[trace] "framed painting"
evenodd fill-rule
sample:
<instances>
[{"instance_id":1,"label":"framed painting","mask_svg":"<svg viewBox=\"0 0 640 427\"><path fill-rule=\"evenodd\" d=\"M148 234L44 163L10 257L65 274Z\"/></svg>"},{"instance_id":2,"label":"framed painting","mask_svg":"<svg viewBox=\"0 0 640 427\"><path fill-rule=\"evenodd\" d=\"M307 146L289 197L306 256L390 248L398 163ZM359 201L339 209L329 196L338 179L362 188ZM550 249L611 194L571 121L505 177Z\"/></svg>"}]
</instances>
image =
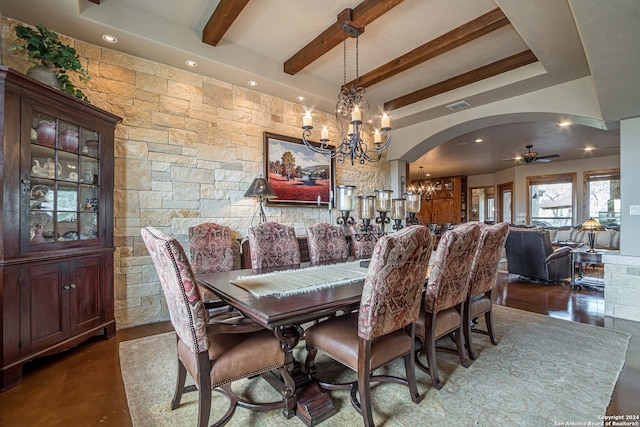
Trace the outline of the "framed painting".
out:
<instances>
[{"instance_id":1,"label":"framed painting","mask_svg":"<svg viewBox=\"0 0 640 427\"><path fill-rule=\"evenodd\" d=\"M266 204L273 206L310 207L328 206L332 198L335 186L335 160L311 150L305 146L301 139L264 132L265 176L277 195L277 198L269 199ZM313 146L320 146L320 143L313 142Z\"/></svg>"}]
</instances>

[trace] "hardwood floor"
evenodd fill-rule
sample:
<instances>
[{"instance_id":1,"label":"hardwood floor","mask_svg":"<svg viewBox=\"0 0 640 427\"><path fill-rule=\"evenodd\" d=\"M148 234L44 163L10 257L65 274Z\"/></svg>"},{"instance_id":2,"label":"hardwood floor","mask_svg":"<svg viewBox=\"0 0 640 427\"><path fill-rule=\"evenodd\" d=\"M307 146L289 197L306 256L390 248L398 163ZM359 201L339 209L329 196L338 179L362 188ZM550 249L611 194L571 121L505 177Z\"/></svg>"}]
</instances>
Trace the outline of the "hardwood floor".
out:
<instances>
[{"instance_id":1,"label":"hardwood floor","mask_svg":"<svg viewBox=\"0 0 640 427\"><path fill-rule=\"evenodd\" d=\"M115 338L107 340L101 337L96 337L62 354L35 360L25 366L23 382L18 386L0 394L0 426L14 427L25 426L130 426L131 422L119 366L118 348L119 342L173 330L168 322L118 331ZM617 319L605 318L603 293L591 290L571 290L568 284L538 285L520 282L517 277L501 274L494 295L496 303L507 306L569 320L625 331L632 334L625 364L613 394L607 415L640 415L640 323ZM607 349L602 348L602 357L607 357Z\"/></svg>"}]
</instances>

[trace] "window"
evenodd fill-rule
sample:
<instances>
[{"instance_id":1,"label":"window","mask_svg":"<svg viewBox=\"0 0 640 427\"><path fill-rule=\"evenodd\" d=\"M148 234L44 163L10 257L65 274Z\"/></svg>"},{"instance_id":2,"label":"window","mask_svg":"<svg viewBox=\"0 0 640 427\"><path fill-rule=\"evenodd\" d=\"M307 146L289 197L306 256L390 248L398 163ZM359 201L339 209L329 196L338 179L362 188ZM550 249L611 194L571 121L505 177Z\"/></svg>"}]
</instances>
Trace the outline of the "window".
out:
<instances>
[{"instance_id":1,"label":"window","mask_svg":"<svg viewBox=\"0 0 640 427\"><path fill-rule=\"evenodd\" d=\"M527 177L528 197L528 211L529 223L532 225L555 226L571 226L575 221L575 190L576 174L558 174L560 175L537 176Z\"/></svg>"},{"instance_id":2,"label":"window","mask_svg":"<svg viewBox=\"0 0 640 427\"><path fill-rule=\"evenodd\" d=\"M620 172L618 168L614 170L594 171L585 172L584 178L585 182L584 188L585 212L585 219L592 218L596 219L605 227L610 228L619 229L620 225Z\"/></svg>"}]
</instances>

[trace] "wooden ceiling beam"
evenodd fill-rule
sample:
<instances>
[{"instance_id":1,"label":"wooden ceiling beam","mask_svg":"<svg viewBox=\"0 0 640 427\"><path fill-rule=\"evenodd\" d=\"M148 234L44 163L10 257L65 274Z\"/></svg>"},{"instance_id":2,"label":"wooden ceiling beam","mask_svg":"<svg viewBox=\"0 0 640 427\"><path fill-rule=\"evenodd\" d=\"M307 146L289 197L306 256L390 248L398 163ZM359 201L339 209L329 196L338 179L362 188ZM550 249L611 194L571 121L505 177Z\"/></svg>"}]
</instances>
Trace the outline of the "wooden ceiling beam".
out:
<instances>
[{"instance_id":1,"label":"wooden ceiling beam","mask_svg":"<svg viewBox=\"0 0 640 427\"><path fill-rule=\"evenodd\" d=\"M358 84L363 87L368 87L398 74L421 63L433 58L480 37L511 23L499 7L442 35L383 65L361 76ZM350 87L356 83L354 79L344 86Z\"/></svg>"},{"instance_id":2,"label":"wooden ceiling beam","mask_svg":"<svg viewBox=\"0 0 640 427\"><path fill-rule=\"evenodd\" d=\"M99 5L101 2L101 0L89 0L89 1Z\"/></svg>"},{"instance_id":3,"label":"wooden ceiling beam","mask_svg":"<svg viewBox=\"0 0 640 427\"><path fill-rule=\"evenodd\" d=\"M202 42L214 46L218 44L226 32L250 0L221 0L202 31Z\"/></svg>"},{"instance_id":4,"label":"wooden ceiling beam","mask_svg":"<svg viewBox=\"0 0 640 427\"><path fill-rule=\"evenodd\" d=\"M440 82L384 103L384 110L389 111L406 106L411 104L470 84L538 61L531 50L526 50L511 56Z\"/></svg>"},{"instance_id":5,"label":"wooden ceiling beam","mask_svg":"<svg viewBox=\"0 0 640 427\"><path fill-rule=\"evenodd\" d=\"M352 10L346 9L341 12L337 18L336 24L331 25L313 40L287 60L284 62L284 72L290 75L294 75L300 71L343 41L345 35L340 26L344 23L345 17L348 17L350 12L351 21L346 21L356 27L364 27L403 1L401 0L365 0Z\"/></svg>"}]
</instances>

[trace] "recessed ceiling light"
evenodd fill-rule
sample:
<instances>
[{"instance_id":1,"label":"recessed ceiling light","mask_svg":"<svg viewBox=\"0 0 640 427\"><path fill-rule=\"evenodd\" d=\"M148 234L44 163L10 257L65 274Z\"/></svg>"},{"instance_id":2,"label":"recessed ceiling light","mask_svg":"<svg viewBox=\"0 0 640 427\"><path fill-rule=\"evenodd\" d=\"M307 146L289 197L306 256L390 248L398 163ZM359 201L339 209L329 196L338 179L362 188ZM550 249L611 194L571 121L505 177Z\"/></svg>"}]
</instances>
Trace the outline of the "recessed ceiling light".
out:
<instances>
[{"instance_id":1,"label":"recessed ceiling light","mask_svg":"<svg viewBox=\"0 0 640 427\"><path fill-rule=\"evenodd\" d=\"M591 151L595 150L595 147L589 146L587 147L586 148L585 146L584 151Z\"/></svg>"},{"instance_id":2,"label":"recessed ceiling light","mask_svg":"<svg viewBox=\"0 0 640 427\"><path fill-rule=\"evenodd\" d=\"M303 96L298 96L295 98L299 101L304 101L306 98Z\"/></svg>"},{"instance_id":3,"label":"recessed ceiling light","mask_svg":"<svg viewBox=\"0 0 640 427\"><path fill-rule=\"evenodd\" d=\"M185 63L187 66L192 67L197 67L197 62L193 60L186 60Z\"/></svg>"},{"instance_id":4,"label":"recessed ceiling light","mask_svg":"<svg viewBox=\"0 0 640 427\"><path fill-rule=\"evenodd\" d=\"M430 173L426 173L428 174L425 174L425 176L430 177L431 176Z\"/></svg>"},{"instance_id":5,"label":"recessed ceiling light","mask_svg":"<svg viewBox=\"0 0 640 427\"><path fill-rule=\"evenodd\" d=\"M483 139L482 138L478 138L474 141L477 143L479 143L483 142Z\"/></svg>"},{"instance_id":6,"label":"recessed ceiling light","mask_svg":"<svg viewBox=\"0 0 640 427\"><path fill-rule=\"evenodd\" d=\"M570 121L563 121L559 123L559 126L564 127L570 126L573 123Z\"/></svg>"},{"instance_id":7,"label":"recessed ceiling light","mask_svg":"<svg viewBox=\"0 0 640 427\"><path fill-rule=\"evenodd\" d=\"M458 142L457 145L459 146L463 146L469 144L466 142Z\"/></svg>"},{"instance_id":8,"label":"recessed ceiling light","mask_svg":"<svg viewBox=\"0 0 640 427\"><path fill-rule=\"evenodd\" d=\"M255 81L251 80L249 82L248 80L248 85L251 86L256 86L259 84Z\"/></svg>"},{"instance_id":9,"label":"recessed ceiling light","mask_svg":"<svg viewBox=\"0 0 640 427\"><path fill-rule=\"evenodd\" d=\"M115 44L118 41L116 37L111 35L105 34L103 36L102 34L102 39L107 42Z\"/></svg>"}]
</instances>

